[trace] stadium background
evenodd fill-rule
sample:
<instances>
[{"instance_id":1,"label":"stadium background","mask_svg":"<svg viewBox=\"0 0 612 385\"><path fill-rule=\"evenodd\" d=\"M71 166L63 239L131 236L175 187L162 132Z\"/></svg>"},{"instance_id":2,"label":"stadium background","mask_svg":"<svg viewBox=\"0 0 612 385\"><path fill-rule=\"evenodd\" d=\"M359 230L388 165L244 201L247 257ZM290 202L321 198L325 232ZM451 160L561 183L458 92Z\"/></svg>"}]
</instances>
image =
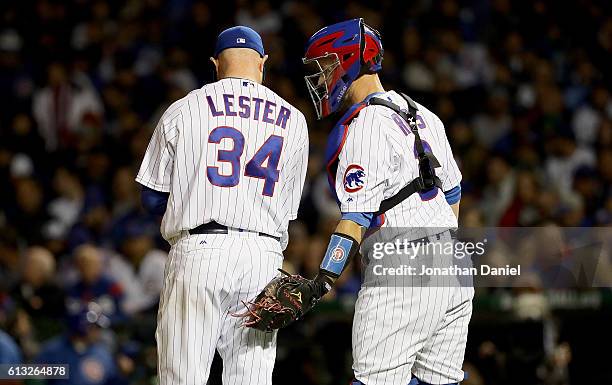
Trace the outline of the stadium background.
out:
<instances>
[{"instance_id":1,"label":"stadium background","mask_svg":"<svg viewBox=\"0 0 612 385\"><path fill-rule=\"evenodd\" d=\"M209 60L217 33L234 24L249 25L262 34L269 57L265 84L302 110L310 123L311 155L299 220L291 225L286 267L312 277L338 214L322 171L322 151L331 122L317 122L302 79L301 56L306 38L325 24L359 16L382 33L385 50L382 78L386 88L405 91L440 115L463 173L461 226L609 226L612 221L612 102L610 93L612 60L612 3L604 0L546 1L475 0L405 1L294 1L98 0L4 0L0 5L0 328L0 359L38 362L52 358L86 367L84 382L112 373L110 384L151 384L155 373L154 325L156 300L167 246L159 237L158 220L144 213L139 202L139 187L132 181L157 119L170 102L213 79ZM467 384L612 384L612 369L608 361L612 339L610 290L569 291L528 289L482 289L477 293L466 358ZM337 384L349 382L351 310L359 284L357 270L346 275L334 294L304 321L280 334L275 379L276 384ZM100 328L77 340L78 353L67 348L66 337L83 328L79 304L94 302L89 308ZM210 384L219 384L217 361Z\"/></svg>"}]
</instances>

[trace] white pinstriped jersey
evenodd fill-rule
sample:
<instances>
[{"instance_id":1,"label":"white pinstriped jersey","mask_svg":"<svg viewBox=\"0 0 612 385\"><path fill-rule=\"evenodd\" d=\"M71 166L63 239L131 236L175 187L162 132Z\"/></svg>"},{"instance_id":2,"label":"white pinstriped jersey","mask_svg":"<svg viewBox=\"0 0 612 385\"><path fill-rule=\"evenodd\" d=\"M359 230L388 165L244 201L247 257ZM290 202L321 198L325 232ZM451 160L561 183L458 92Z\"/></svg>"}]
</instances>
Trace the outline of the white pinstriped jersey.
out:
<instances>
[{"instance_id":1,"label":"white pinstriped jersey","mask_svg":"<svg viewBox=\"0 0 612 385\"><path fill-rule=\"evenodd\" d=\"M154 132L136 179L141 184L155 190L171 193L161 227L162 234L166 240L178 235L180 231L194 228L201 224L214 221L227 226L281 237L286 234L288 221L296 218L307 167L308 151L307 124L302 113L268 88L244 79L226 78L193 91L173 104L165 111Z\"/></svg>"},{"instance_id":2,"label":"white pinstriped jersey","mask_svg":"<svg viewBox=\"0 0 612 385\"><path fill-rule=\"evenodd\" d=\"M473 291L472 287L437 287L425 285L422 276L414 281L401 281L400 277L393 275L380 283L361 286L355 308L352 336L353 368L356 379L367 385L406 385L414 375L426 383L443 384L460 382L464 376L462 369ZM342 142L334 180L336 192L342 213L359 212L375 212L379 209L381 201L394 195L419 175L418 160L415 148L415 137L406 122L387 106L371 105L362 108L344 131L345 138L331 143ZM421 105L418 105L417 126L426 151L431 151L441 165L435 170L442 183L442 190L437 188L422 194L414 194L385 213L384 229L365 238L361 248L366 276L375 264L381 263L372 255L372 245L377 242L388 242L394 239L415 239L441 232L442 228L457 228L457 220L443 193L459 185L461 174L455 161L442 123L438 117ZM407 102L397 93L391 91L375 95L407 109ZM384 255L389 266L396 267L404 263L406 255ZM440 255L418 255L416 260L434 259L440 261ZM441 236L444 242L451 241L451 235L447 232Z\"/></svg>"},{"instance_id":3,"label":"white pinstriped jersey","mask_svg":"<svg viewBox=\"0 0 612 385\"><path fill-rule=\"evenodd\" d=\"M342 212L377 212L381 201L394 195L419 175L418 162L415 149L415 138L408 126L395 112L384 106L373 105L363 108L350 124L346 138L340 154L335 183L336 191ZM385 226L396 227L422 227L453 228L457 227L457 220L442 191L435 189L431 193L421 194L414 194L386 213ZM425 148L431 150L441 164L441 168L436 168L436 174L441 180L445 192L459 185L462 176L452 154L443 124L436 115L418 103L417 125ZM407 103L397 92L391 91L375 95L376 97L389 100L403 108L407 108Z\"/></svg>"}]
</instances>

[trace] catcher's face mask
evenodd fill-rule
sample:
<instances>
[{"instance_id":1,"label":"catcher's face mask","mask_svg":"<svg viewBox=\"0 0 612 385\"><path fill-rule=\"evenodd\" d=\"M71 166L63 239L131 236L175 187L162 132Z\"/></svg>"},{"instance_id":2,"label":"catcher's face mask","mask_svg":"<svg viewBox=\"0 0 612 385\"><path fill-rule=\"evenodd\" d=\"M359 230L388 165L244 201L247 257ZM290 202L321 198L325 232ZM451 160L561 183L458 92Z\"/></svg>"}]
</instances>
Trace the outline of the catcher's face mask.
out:
<instances>
[{"instance_id":1,"label":"catcher's face mask","mask_svg":"<svg viewBox=\"0 0 612 385\"><path fill-rule=\"evenodd\" d=\"M380 34L374 29L366 25L361 17L330 25L321 29L311 36L306 46L304 63L308 65L312 64L314 68L310 68L306 80L307 86L314 103L318 118L324 117L340 109L341 105L349 87L363 73L375 73L381 70L383 50Z\"/></svg>"},{"instance_id":2,"label":"catcher's face mask","mask_svg":"<svg viewBox=\"0 0 612 385\"><path fill-rule=\"evenodd\" d=\"M348 88L348 84L343 81L344 71L340 65L340 61L336 53L329 53L325 55L310 59L303 59L307 74L304 78L311 98L313 102L318 119L329 115L338 109L345 93Z\"/></svg>"}]
</instances>

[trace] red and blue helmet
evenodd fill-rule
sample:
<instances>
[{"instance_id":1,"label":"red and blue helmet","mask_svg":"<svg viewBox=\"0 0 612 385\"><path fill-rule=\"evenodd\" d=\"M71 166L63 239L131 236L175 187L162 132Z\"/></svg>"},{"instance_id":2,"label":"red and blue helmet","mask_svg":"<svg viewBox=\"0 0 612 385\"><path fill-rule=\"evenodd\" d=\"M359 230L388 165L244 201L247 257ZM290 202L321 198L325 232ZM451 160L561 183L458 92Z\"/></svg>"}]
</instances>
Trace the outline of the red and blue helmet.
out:
<instances>
[{"instance_id":1,"label":"red and blue helmet","mask_svg":"<svg viewBox=\"0 0 612 385\"><path fill-rule=\"evenodd\" d=\"M312 67L305 79L319 119L329 115L338 110L350 85L361 75L365 73L374 73L380 71L382 67L383 51L382 42L379 32L365 24L362 18L358 18L330 25L316 32L308 41L305 56L303 60L304 64Z\"/></svg>"}]
</instances>

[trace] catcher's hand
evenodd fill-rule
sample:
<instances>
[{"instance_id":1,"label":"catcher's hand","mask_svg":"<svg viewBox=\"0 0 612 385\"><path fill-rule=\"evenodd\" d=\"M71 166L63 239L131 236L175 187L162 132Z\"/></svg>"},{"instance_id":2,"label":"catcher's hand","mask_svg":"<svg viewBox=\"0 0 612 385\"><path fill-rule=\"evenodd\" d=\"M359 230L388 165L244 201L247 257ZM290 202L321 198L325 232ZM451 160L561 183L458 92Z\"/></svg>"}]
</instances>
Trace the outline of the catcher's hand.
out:
<instances>
[{"instance_id":1,"label":"catcher's hand","mask_svg":"<svg viewBox=\"0 0 612 385\"><path fill-rule=\"evenodd\" d=\"M298 275L292 275L279 268L282 275L269 282L255 300L244 304L247 309L244 313L232 315L245 318L243 326L249 327L264 331L269 332L285 327L302 316L313 307L327 290L322 292L321 283L314 280L310 280Z\"/></svg>"}]
</instances>

